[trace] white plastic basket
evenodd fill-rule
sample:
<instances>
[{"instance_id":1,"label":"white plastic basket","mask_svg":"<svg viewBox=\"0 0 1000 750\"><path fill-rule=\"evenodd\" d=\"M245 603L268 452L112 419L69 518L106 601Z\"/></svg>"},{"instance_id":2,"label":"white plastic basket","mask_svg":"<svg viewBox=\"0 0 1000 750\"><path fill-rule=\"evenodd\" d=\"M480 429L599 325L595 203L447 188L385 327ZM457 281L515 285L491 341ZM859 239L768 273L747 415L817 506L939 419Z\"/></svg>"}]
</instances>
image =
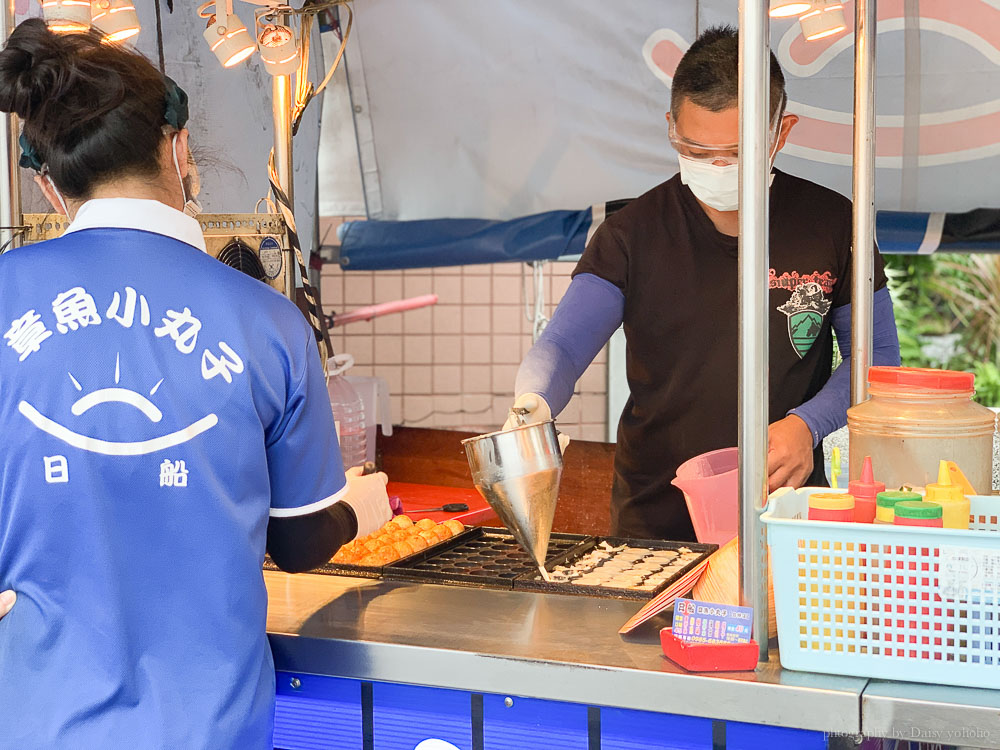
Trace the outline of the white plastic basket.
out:
<instances>
[{"instance_id":1,"label":"white plastic basket","mask_svg":"<svg viewBox=\"0 0 1000 750\"><path fill-rule=\"evenodd\" d=\"M1000 689L1000 497L970 497L971 527L969 531L814 521L808 521L808 495L830 489L804 488L798 491L782 490L772 495L763 516L770 553L781 664L788 669L877 678Z\"/></svg>"}]
</instances>

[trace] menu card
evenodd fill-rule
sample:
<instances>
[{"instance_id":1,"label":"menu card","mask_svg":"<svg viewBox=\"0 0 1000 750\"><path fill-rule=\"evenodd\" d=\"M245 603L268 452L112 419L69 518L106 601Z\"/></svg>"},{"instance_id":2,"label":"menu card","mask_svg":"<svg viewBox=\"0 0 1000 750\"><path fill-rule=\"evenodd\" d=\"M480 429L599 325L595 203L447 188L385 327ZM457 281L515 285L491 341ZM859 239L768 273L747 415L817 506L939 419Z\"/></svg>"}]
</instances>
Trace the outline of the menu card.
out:
<instances>
[{"instance_id":1,"label":"menu card","mask_svg":"<svg viewBox=\"0 0 1000 750\"><path fill-rule=\"evenodd\" d=\"M753 608L727 605L680 598L675 601L672 628L673 634L681 640L691 643L748 643L752 636Z\"/></svg>"}]
</instances>

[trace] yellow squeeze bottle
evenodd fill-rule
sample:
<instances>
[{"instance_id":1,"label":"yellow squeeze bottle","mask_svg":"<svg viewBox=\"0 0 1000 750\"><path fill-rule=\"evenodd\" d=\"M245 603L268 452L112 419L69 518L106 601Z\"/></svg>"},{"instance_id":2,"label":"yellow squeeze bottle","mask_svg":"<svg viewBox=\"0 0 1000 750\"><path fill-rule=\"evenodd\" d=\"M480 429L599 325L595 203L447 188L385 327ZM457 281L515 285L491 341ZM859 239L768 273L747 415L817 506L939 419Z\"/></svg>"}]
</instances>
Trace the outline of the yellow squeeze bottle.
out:
<instances>
[{"instance_id":1,"label":"yellow squeeze bottle","mask_svg":"<svg viewBox=\"0 0 1000 750\"><path fill-rule=\"evenodd\" d=\"M938 504L942 507L944 528L959 529L968 529L970 516L970 502L962 490L962 486L951 483L951 475L947 461L941 460L939 466L938 483L928 484L925 490L925 502Z\"/></svg>"}]
</instances>

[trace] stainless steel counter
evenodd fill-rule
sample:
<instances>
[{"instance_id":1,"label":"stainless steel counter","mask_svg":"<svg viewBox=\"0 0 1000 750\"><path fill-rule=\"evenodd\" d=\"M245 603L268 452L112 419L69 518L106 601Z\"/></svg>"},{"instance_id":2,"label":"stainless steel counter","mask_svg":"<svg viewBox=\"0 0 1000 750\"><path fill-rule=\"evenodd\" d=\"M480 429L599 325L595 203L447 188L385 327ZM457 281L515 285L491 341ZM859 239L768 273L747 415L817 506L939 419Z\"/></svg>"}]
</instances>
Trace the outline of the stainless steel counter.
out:
<instances>
[{"instance_id":1,"label":"stainless steel counter","mask_svg":"<svg viewBox=\"0 0 1000 750\"><path fill-rule=\"evenodd\" d=\"M914 739L1000 750L1000 691L900 683L794 672L781 669L774 652L769 663L754 673L698 675L686 673L663 657L656 637L663 621L650 623L634 637L622 638L616 630L639 608L635 602L374 581L360 579L264 572L270 599L267 624L277 669L366 680L404 683L670 713L847 734Z\"/></svg>"},{"instance_id":2,"label":"stainless steel counter","mask_svg":"<svg viewBox=\"0 0 1000 750\"><path fill-rule=\"evenodd\" d=\"M862 722L867 735L980 748L1000 748L1000 691L871 680L862 697Z\"/></svg>"},{"instance_id":3,"label":"stainless steel counter","mask_svg":"<svg viewBox=\"0 0 1000 750\"><path fill-rule=\"evenodd\" d=\"M708 676L686 673L663 657L657 640L659 624L651 623L635 637L621 638L616 630L640 608L637 603L592 598L373 581L358 579L265 572L270 599L268 626L277 669L378 681L405 683L660 712L839 733L859 734L861 696L867 681L863 679L782 671L774 654L771 662L754 673L733 673Z\"/></svg>"}]
</instances>

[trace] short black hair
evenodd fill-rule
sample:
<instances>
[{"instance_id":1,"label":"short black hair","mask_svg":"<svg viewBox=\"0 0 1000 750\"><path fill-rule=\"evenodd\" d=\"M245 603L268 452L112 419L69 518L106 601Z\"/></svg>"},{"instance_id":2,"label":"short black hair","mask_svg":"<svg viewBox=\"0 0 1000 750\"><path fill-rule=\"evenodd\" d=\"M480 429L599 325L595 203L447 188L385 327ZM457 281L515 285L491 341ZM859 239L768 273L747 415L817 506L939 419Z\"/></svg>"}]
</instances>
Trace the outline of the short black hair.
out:
<instances>
[{"instance_id":1,"label":"short black hair","mask_svg":"<svg viewBox=\"0 0 1000 750\"><path fill-rule=\"evenodd\" d=\"M739 65L738 30L734 26L723 25L707 28L689 48L680 61L674 75L671 88L671 110L677 113L683 100L687 99L700 107L717 112L737 106L739 93L738 83ZM785 94L785 82L783 73L775 55L770 52L770 112L772 116L782 104Z\"/></svg>"},{"instance_id":2,"label":"short black hair","mask_svg":"<svg viewBox=\"0 0 1000 750\"><path fill-rule=\"evenodd\" d=\"M28 19L15 28L0 55L0 111L16 113L24 123L23 134L49 171L52 181L69 198L86 198L98 183L124 175L156 176L159 172L159 149L165 134L166 82L150 60L120 44L105 44L99 34L92 32L61 35L53 33L41 19Z\"/></svg>"}]
</instances>

